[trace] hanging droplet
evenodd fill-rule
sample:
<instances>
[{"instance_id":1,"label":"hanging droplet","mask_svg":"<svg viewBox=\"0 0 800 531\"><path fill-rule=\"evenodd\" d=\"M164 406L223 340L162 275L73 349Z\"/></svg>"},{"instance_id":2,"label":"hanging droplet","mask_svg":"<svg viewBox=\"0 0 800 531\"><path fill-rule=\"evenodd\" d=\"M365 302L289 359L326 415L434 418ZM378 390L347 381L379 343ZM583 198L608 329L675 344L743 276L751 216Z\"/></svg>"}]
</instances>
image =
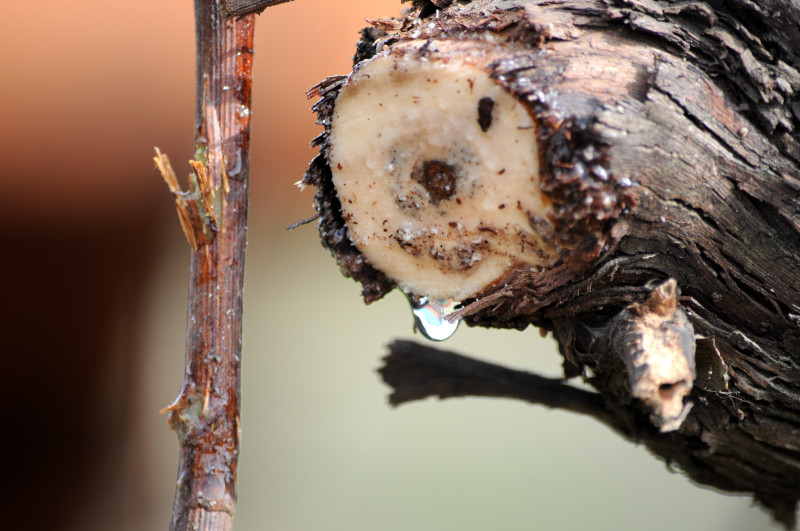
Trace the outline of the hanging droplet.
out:
<instances>
[{"instance_id":1,"label":"hanging droplet","mask_svg":"<svg viewBox=\"0 0 800 531\"><path fill-rule=\"evenodd\" d=\"M411 305L416 327L426 338L436 341L442 341L447 339L454 334L460 323L460 318L450 322L446 317L450 314L452 314L460 303L451 299L445 300L407 295Z\"/></svg>"}]
</instances>

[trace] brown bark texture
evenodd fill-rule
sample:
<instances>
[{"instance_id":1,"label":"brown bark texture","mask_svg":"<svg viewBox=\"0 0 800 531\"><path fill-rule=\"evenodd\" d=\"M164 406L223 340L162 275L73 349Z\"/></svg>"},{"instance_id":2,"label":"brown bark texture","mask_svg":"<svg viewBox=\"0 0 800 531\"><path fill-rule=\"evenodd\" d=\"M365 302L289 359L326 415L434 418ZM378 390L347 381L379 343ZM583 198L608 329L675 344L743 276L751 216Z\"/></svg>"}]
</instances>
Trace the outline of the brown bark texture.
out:
<instances>
[{"instance_id":1,"label":"brown bark texture","mask_svg":"<svg viewBox=\"0 0 800 531\"><path fill-rule=\"evenodd\" d=\"M236 17L241 17L249 14L260 13L269 7L283 3L286 3L293 0L217 0L220 11L225 18Z\"/></svg>"},{"instance_id":2,"label":"brown bark texture","mask_svg":"<svg viewBox=\"0 0 800 531\"><path fill-rule=\"evenodd\" d=\"M581 377L598 391L602 415L593 400L580 399L592 414L686 472L694 481L726 491L750 493L782 523L793 526L800 489L800 6L790 0L686 2L649 0L479 1L416 0L402 18L378 20L364 31L354 59L356 64L407 42L422 41L425 53L435 53L439 42L501 42L508 48L502 57L482 66L494 80L527 106L537 125L542 191L552 206L553 240L562 253L556 265L537 272L518 271L464 303L459 315L471 325L522 329L532 324L554 334L564 359L565 377ZM321 153L311 164L304 182L316 185L321 237L347 275L362 283L365 301L375 301L394 287L394 282L368 264L348 238L326 159L331 116L346 76L328 78L309 93L321 97L315 108L326 131L316 141ZM382 375L396 388L395 403L427 395L470 395L469 378L447 361L447 389L436 389L443 378L425 362L399 361L406 349L394 348ZM642 357L662 348L677 376L653 376L653 360ZM507 381L486 368L485 378ZM520 394L506 389L494 393L501 396Z\"/></svg>"},{"instance_id":3,"label":"brown bark texture","mask_svg":"<svg viewBox=\"0 0 800 531\"><path fill-rule=\"evenodd\" d=\"M236 482L240 427L240 371L242 335L242 301L248 198L249 138L254 15L234 20L224 20L215 0L195 0L197 51L195 137L195 150L189 191L182 191L166 156L158 153L156 162L175 197L180 221L192 249L188 305L185 378L178 398L168 409L170 424L180 440L180 458L171 529L230 530L237 498Z\"/></svg>"}]
</instances>

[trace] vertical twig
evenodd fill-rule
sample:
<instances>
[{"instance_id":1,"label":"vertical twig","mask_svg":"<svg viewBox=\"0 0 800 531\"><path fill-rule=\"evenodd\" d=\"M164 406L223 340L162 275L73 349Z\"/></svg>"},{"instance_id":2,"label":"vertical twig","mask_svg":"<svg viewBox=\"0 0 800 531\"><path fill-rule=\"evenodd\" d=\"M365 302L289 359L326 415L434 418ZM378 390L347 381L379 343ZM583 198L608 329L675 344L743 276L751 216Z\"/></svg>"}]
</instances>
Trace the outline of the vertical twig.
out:
<instances>
[{"instance_id":1,"label":"vertical twig","mask_svg":"<svg viewBox=\"0 0 800 531\"><path fill-rule=\"evenodd\" d=\"M171 530L230 530L237 498L236 483L239 440L241 333L242 329L242 295L248 199L249 136L254 14L233 21L224 19L215 0L195 0L197 61L195 158L188 192L181 192L167 157L157 152L156 162L176 199L180 221L192 248L188 305L185 378L178 399L164 411L169 411L169 422L180 439L180 458Z\"/></svg>"}]
</instances>

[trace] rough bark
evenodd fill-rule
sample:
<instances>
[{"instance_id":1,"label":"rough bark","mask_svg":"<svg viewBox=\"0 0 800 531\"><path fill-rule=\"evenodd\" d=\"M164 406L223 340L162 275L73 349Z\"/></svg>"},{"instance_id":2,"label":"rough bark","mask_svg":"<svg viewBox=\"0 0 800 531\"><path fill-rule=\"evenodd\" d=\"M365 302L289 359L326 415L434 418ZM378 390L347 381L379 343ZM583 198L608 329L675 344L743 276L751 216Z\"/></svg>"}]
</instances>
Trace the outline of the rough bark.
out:
<instances>
[{"instance_id":1,"label":"rough bark","mask_svg":"<svg viewBox=\"0 0 800 531\"><path fill-rule=\"evenodd\" d=\"M236 482L240 427L240 373L242 334L242 301L248 201L249 137L254 15L235 20L224 20L215 0L195 0L197 51L195 160L191 161L190 190L183 193L166 156L157 153L156 162L175 197L181 225L192 248L188 305L185 378L178 399L168 408L170 424L180 440L180 457L171 530L231 530L237 497Z\"/></svg>"},{"instance_id":2,"label":"rough bark","mask_svg":"<svg viewBox=\"0 0 800 531\"><path fill-rule=\"evenodd\" d=\"M219 7L220 11L225 18L245 16L249 14L255 14L263 12L266 8L283 3L286 3L292 0L218 0Z\"/></svg>"},{"instance_id":3,"label":"rough bark","mask_svg":"<svg viewBox=\"0 0 800 531\"><path fill-rule=\"evenodd\" d=\"M548 198L553 233L547 236L560 253L558 262L540 270L518 269L464 302L459 316L472 325L519 328L535 325L553 333L563 354L566 377L580 376L597 389L610 413L657 454L681 467L694 480L726 491L750 492L782 522L793 526L800 487L800 54L800 5L789 1L674 2L650 0L481 1L477 2L416 1L403 18L377 21L363 33L354 63L406 49L425 62L453 42L480 47L489 41L505 48L502 56L480 67L528 108L537 126L542 193ZM689 406L666 434L652 417L657 408L635 390L633 352L619 336L622 322L641 324L654 289L670 278L677 284L676 307L685 317L664 316L675 331L663 344L678 346L692 329L696 342L681 351L694 354L695 370L660 389L669 395L676 383L688 384L682 403ZM348 79L342 76L327 79L309 93L321 97L315 108L327 130L316 141L321 154L312 162L304 182L316 185L322 242L331 250L344 272L363 284L367 303L380 298L398 283L370 265L351 241L331 179L329 135L336 99Z\"/></svg>"}]
</instances>

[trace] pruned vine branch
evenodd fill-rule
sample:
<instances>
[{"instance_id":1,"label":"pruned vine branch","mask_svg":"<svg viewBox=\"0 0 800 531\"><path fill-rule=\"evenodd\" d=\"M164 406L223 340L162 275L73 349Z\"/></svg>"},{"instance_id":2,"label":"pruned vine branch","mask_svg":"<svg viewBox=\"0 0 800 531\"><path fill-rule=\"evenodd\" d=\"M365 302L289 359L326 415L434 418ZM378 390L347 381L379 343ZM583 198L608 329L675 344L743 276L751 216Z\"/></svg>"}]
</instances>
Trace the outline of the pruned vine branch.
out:
<instances>
[{"instance_id":1,"label":"pruned vine branch","mask_svg":"<svg viewBox=\"0 0 800 531\"><path fill-rule=\"evenodd\" d=\"M800 489L800 198L800 6L789 0L694 2L659 0L440 0L415 0L403 17L377 20L362 32L352 73L327 79L311 91L323 133L314 142L320 148L303 181L315 187L321 239L346 274L362 284L365 302L372 302L396 287L414 296L462 302L456 316L473 325L522 329L533 324L553 334L565 359L565 377L583 375L605 400L605 407L658 454L681 466L695 480L724 490L751 493L784 524L793 526ZM419 389L447 395L457 390L507 393L506 387L476 381L475 373L434 382L438 392L421 384L431 365L421 364L413 386L398 391L398 397Z\"/></svg>"}]
</instances>

